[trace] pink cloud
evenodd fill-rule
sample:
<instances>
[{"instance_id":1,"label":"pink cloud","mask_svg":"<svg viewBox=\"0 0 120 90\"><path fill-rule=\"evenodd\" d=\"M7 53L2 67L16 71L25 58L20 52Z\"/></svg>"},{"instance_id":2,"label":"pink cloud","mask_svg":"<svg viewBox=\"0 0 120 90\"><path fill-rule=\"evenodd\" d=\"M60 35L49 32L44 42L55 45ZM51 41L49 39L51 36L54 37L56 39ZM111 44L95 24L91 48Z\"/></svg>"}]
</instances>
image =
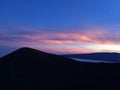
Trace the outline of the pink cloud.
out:
<instances>
[{"instance_id":1,"label":"pink cloud","mask_svg":"<svg viewBox=\"0 0 120 90\"><path fill-rule=\"evenodd\" d=\"M92 51L88 49L84 49L72 48L71 49L67 48L54 47L50 46L47 47L43 46L31 46L32 48L36 48L36 49L44 51L49 53L62 54L66 54L67 52L67 54L80 53L88 53Z\"/></svg>"},{"instance_id":2,"label":"pink cloud","mask_svg":"<svg viewBox=\"0 0 120 90\"><path fill-rule=\"evenodd\" d=\"M112 33L106 32L102 30L97 31L93 30L87 30L80 32L60 32L48 31L44 31L40 30L38 31L34 31L30 32L31 34L32 32L35 33L31 35L30 33L29 35L29 32L24 34L4 34L6 35L2 34L0 37L0 40L6 40L16 41L31 42L51 44L68 44L78 42L86 42L90 43L105 44L119 44L120 42L119 40L120 36L120 35L117 34L114 38L114 36L112 36ZM4 39L3 38L4 36Z\"/></svg>"},{"instance_id":3,"label":"pink cloud","mask_svg":"<svg viewBox=\"0 0 120 90\"><path fill-rule=\"evenodd\" d=\"M119 41L120 35L120 34L116 33L114 33L114 36L112 32L109 32L105 29L94 29L78 30L74 32L72 31L74 30L69 30L69 32L64 30L65 31L61 30L62 31L58 30L54 31L55 30L46 30L33 28L24 26L16 25L15 26L15 27L18 31L18 33L10 33L5 31L0 32L0 43L1 45L8 44L9 46L9 43L14 44L14 46L19 45L26 45L30 46L39 45L46 45L40 49L44 48L43 49L45 50L54 52L58 52L65 53L63 52L70 53L78 53L83 52L81 53L90 52L90 50L84 48L84 49L80 47L78 48L73 48L73 46L70 45L72 45L76 46L80 44L88 43L97 44L103 44L120 45L120 39ZM58 48L54 49L55 45L62 46L60 45L66 46L70 46L71 48L72 49L64 48ZM19 31L19 30L26 33L23 34L20 34ZM52 47L47 47L50 46ZM30 44L32 45L29 45Z\"/></svg>"}]
</instances>

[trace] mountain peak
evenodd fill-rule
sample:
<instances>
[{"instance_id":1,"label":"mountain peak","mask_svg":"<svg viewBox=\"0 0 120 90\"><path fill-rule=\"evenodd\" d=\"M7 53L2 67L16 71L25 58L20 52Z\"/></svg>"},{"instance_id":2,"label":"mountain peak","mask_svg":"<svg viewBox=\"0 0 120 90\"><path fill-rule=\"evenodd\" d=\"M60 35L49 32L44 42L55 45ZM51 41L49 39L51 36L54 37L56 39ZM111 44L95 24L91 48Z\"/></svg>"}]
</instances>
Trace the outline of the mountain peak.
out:
<instances>
[{"instance_id":1,"label":"mountain peak","mask_svg":"<svg viewBox=\"0 0 120 90\"><path fill-rule=\"evenodd\" d=\"M44 53L45 53L45 52L35 49L28 47L23 47L19 49L18 49L11 53L19 53L30 54L34 54L32 55L37 54L40 53L38 54L42 53L40 54Z\"/></svg>"},{"instance_id":2,"label":"mountain peak","mask_svg":"<svg viewBox=\"0 0 120 90\"><path fill-rule=\"evenodd\" d=\"M29 47L21 47L23 48L19 48L22 49L33 49Z\"/></svg>"},{"instance_id":3,"label":"mountain peak","mask_svg":"<svg viewBox=\"0 0 120 90\"><path fill-rule=\"evenodd\" d=\"M24 51L29 50L32 51L30 50L38 51L39 51L39 50L28 47L23 47L15 51Z\"/></svg>"},{"instance_id":4,"label":"mountain peak","mask_svg":"<svg viewBox=\"0 0 120 90\"><path fill-rule=\"evenodd\" d=\"M53 63L51 62L56 63L67 63L65 64L70 63L79 63L71 59L61 56L53 54L48 53L41 51L39 51L39 50L27 47L22 47L22 48L15 50L17 51L12 52L9 54L1 58L2 61L7 62L5 61L9 62L13 61L12 62L20 61L33 62L39 62L37 63L42 62L49 62Z\"/></svg>"},{"instance_id":5,"label":"mountain peak","mask_svg":"<svg viewBox=\"0 0 120 90\"><path fill-rule=\"evenodd\" d=\"M32 56L36 57L39 56L43 54L45 54L45 52L39 51L39 50L27 47L23 47L21 48L20 48L14 51L3 57L1 58L5 58L8 57L6 58L11 57L34 57Z\"/></svg>"}]
</instances>

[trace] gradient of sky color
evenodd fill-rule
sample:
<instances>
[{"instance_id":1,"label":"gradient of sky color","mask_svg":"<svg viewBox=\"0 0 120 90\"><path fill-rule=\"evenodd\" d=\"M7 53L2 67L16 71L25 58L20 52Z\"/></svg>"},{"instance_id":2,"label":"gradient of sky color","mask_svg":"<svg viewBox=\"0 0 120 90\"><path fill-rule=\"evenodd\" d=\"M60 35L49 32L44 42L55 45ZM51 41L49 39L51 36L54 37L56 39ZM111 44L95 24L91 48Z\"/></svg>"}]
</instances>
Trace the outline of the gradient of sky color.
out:
<instances>
[{"instance_id":1,"label":"gradient of sky color","mask_svg":"<svg viewBox=\"0 0 120 90\"><path fill-rule=\"evenodd\" d=\"M120 52L120 1L118 0L0 0L0 56L2 56L12 51L21 47L30 47L38 49L44 51L57 54L76 53L100 52Z\"/></svg>"}]
</instances>

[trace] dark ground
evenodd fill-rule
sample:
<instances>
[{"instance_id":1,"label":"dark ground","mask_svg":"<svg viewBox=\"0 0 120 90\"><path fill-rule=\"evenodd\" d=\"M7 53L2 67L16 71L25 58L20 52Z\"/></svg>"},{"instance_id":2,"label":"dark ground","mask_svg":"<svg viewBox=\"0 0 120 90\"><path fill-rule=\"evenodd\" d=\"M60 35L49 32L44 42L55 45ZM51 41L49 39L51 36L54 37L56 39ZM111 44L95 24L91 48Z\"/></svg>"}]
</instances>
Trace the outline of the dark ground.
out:
<instances>
[{"instance_id":1,"label":"dark ground","mask_svg":"<svg viewBox=\"0 0 120 90\"><path fill-rule=\"evenodd\" d=\"M120 90L120 64L113 64L101 63L97 64L93 63L81 63L65 57L60 56L42 52L34 49L26 48L22 48L0 59L0 87L1 89L0 90L5 89L14 89L18 90L19 89L21 90L26 89L41 90L45 89L49 89L49 90L54 88L55 89L70 89L77 90L75 89L82 90Z\"/></svg>"}]
</instances>

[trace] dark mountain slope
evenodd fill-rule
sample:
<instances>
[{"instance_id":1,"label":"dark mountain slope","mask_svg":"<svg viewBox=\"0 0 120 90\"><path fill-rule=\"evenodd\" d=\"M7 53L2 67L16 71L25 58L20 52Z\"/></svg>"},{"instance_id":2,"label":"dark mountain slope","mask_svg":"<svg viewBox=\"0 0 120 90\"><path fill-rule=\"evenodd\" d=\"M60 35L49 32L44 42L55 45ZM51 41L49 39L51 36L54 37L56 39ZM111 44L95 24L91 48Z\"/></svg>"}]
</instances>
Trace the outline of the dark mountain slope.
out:
<instances>
[{"instance_id":1,"label":"dark mountain slope","mask_svg":"<svg viewBox=\"0 0 120 90\"><path fill-rule=\"evenodd\" d=\"M56 63L68 64L69 63L76 63L78 62L71 60L73 59L69 59L65 57L52 54L43 52L38 50L26 47L23 48L21 48L9 54L4 57L1 58L3 62L17 62L15 61L19 62L17 61L24 62L28 62L28 61L33 63L34 62L38 62L36 63L41 62L39 63L43 62L46 62L51 63L51 61L53 65L53 62Z\"/></svg>"},{"instance_id":2,"label":"dark mountain slope","mask_svg":"<svg viewBox=\"0 0 120 90\"><path fill-rule=\"evenodd\" d=\"M40 83L39 87L57 87L62 85L58 84L60 83L62 82L56 83L54 83L58 81L57 80L61 81L62 80L62 76L63 78L66 74L65 75L63 74L67 72L67 70L71 70L70 68L74 67L76 68L78 64L79 63L71 59L69 59L65 57L60 56L47 53L37 50L25 47L17 50L5 56L0 59L0 65L1 73L4 73L0 75L2 76L1 81L9 80L11 83L11 79L14 83L13 86L16 82L17 86L22 84L23 87L31 87L31 83L33 87ZM63 82L64 81L63 79L62 83ZM10 86L12 86L11 84ZM60 73L61 72L63 73ZM69 78L69 75L68 76Z\"/></svg>"},{"instance_id":3,"label":"dark mountain slope","mask_svg":"<svg viewBox=\"0 0 120 90\"><path fill-rule=\"evenodd\" d=\"M90 63L80 63L75 61L71 59L66 58L61 56L51 54L39 51L34 49L28 48L22 48L0 59L0 81L1 85L0 88L17 89L17 90L20 89L37 89L41 90L46 88L50 89L55 88L74 88L72 89L78 88L82 90L115 90L120 89L119 85L120 81L120 65L118 64L106 64L102 63L98 64Z\"/></svg>"},{"instance_id":4,"label":"dark mountain slope","mask_svg":"<svg viewBox=\"0 0 120 90\"><path fill-rule=\"evenodd\" d=\"M108 52L104 53L100 52L102 53L97 53L83 54L73 54L63 55L63 56L75 58L82 59L87 59L96 60L100 60L112 62L119 62L120 64L120 53L106 53Z\"/></svg>"}]
</instances>

